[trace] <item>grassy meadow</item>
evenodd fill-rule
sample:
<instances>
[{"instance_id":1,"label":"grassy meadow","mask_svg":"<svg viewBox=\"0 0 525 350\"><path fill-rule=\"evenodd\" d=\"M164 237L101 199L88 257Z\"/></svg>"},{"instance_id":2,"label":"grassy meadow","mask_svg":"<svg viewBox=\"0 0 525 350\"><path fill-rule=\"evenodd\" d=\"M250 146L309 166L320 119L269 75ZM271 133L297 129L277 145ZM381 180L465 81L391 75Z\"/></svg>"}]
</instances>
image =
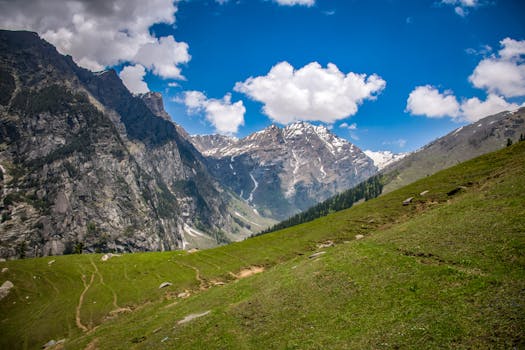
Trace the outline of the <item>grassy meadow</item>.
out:
<instances>
[{"instance_id":1,"label":"grassy meadow","mask_svg":"<svg viewBox=\"0 0 525 350\"><path fill-rule=\"evenodd\" d=\"M37 349L50 340L66 339L56 349L408 349L506 349L525 348L525 141L458 165L377 198L305 224L217 248L190 253L178 251L172 252L127 254L101 262L101 254L74 255L1 262L0 284L9 279L15 286L0 303L0 349ZM171 282L169 287L158 289L162 282ZM409 205L401 205L408 197L414 197Z\"/></svg>"}]
</instances>

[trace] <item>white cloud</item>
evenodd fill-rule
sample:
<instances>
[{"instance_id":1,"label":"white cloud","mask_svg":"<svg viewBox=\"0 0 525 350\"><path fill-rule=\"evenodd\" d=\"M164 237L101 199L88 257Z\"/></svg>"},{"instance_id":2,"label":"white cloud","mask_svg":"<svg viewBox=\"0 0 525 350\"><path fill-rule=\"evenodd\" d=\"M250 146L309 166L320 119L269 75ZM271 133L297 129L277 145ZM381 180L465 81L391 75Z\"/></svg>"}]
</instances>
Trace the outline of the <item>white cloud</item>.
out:
<instances>
[{"instance_id":1,"label":"white cloud","mask_svg":"<svg viewBox=\"0 0 525 350\"><path fill-rule=\"evenodd\" d=\"M357 128L357 124L355 123L349 124L345 122L344 122L338 127L342 128L346 128L350 130L356 130Z\"/></svg>"},{"instance_id":2,"label":"white cloud","mask_svg":"<svg viewBox=\"0 0 525 350\"><path fill-rule=\"evenodd\" d=\"M239 126L244 125L244 115L246 111L242 101L238 101L234 103L231 102L231 95L227 94L221 99L209 99L202 92L196 91L186 91L184 95L183 101L190 113L204 112L207 120L212 124L219 133L226 134L233 134L237 133Z\"/></svg>"},{"instance_id":3,"label":"white cloud","mask_svg":"<svg viewBox=\"0 0 525 350\"><path fill-rule=\"evenodd\" d=\"M518 59L525 54L525 40L518 41L507 37L499 42L503 48L499 52L500 58L508 60L514 60Z\"/></svg>"},{"instance_id":4,"label":"white cloud","mask_svg":"<svg viewBox=\"0 0 525 350\"><path fill-rule=\"evenodd\" d=\"M158 75L164 78L183 79L178 65L182 63L187 63L191 58L188 52L188 44L181 42L176 42L172 36L163 37L150 43L144 44L138 51L133 60L142 64L152 70L154 74Z\"/></svg>"},{"instance_id":5,"label":"white cloud","mask_svg":"<svg viewBox=\"0 0 525 350\"><path fill-rule=\"evenodd\" d=\"M135 93L145 93L149 91L148 87L146 83L143 79L146 74L146 70L145 70L144 66L138 64L133 66L127 66L123 68L119 75L123 82L130 92Z\"/></svg>"},{"instance_id":6,"label":"white cloud","mask_svg":"<svg viewBox=\"0 0 525 350\"><path fill-rule=\"evenodd\" d=\"M459 104L455 96L450 92L441 93L435 88L429 85L417 87L411 92L407 101L407 111L414 115L422 115L431 118L437 118L450 117L457 121L461 121L474 122L487 116L495 114L504 111L517 109L519 105L505 101L503 97L492 94L488 95L486 100L482 101L476 97L464 100Z\"/></svg>"},{"instance_id":7,"label":"white cloud","mask_svg":"<svg viewBox=\"0 0 525 350\"><path fill-rule=\"evenodd\" d=\"M315 0L273 0L280 5L286 6L290 6L299 5L310 7L314 5L315 5Z\"/></svg>"},{"instance_id":8,"label":"white cloud","mask_svg":"<svg viewBox=\"0 0 525 350\"><path fill-rule=\"evenodd\" d=\"M297 70L287 62L282 62L275 65L266 76L250 77L246 81L236 83L234 90L246 94L252 99L264 103L263 112L274 121L283 124L287 124L299 120L321 121L329 124L355 114L358 110L358 106L366 99L374 99L385 88L386 83L382 78L375 74L368 76L351 72L346 74L342 73L335 64L328 64L327 68L322 68L319 63L313 62Z\"/></svg>"},{"instance_id":9,"label":"white cloud","mask_svg":"<svg viewBox=\"0 0 525 350\"><path fill-rule=\"evenodd\" d=\"M13 0L15 1L0 1L0 22L3 28L36 31L45 39L52 43L62 54L70 54L79 65L92 70L98 70L124 62L142 65L162 77L181 78L179 65L187 62L190 58L187 44L176 42L171 35L158 39L151 35L149 29L153 24L162 23L171 25L175 23L176 4L171 0L153 0L149 1L135 0Z\"/></svg>"},{"instance_id":10,"label":"white cloud","mask_svg":"<svg viewBox=\"0 0 525 350\"><path fill-rule=\"evenodd\" d=\"M463 17L465 17L468 13L468 11L463 8L459 6L458 6L454 8L455 13L460 16Z\"/></svg>"},{"instance_id":11,"label":"white cloud","mask_svg":"<svg viewBox=\"0 0 525 350\"><path fill-rule=\"evenodd\" d=\"M474 122L487 116L495 114L504 111L519 109L519 105L513 103L509 103L499 96L491 94L489 94L486 100L482 101L475 97L463 101L461 105L462 115L461 119L470 122Z\"/></svg>"},{"instance_id":12,"label":"white cloud","mask_svg":"<svg viewBox=\"0 0 525 350\"><path fill-rule=\"evenodd\" d=\"M487 45L481 45L478 49L470 48L465 49L465 52L470 55L476 55L485 56L489 55L492 51L493 50L491 46Z\"/></svg>"},{"instance_id":13,"label":"white cloud","mask_svg":"<svg viewBox=\"0 0 525 350\"><path fill-rule=\"evenodd\" d=\"M469 7L476 7L480 5L480 1L478 0L442 0L441 3L447 5Z\"/></svg>"},{"instance_id":14,"label":"white cloud","mask_svg":"<svg viewBox=\"0 0 525 350\"><path fill-rule=\"evenodd\" d=\"M518 41L508 38L506 38L500 41L502 48L497 54L483 60L479 63L472 74L469 78L470 82L476 87L484 89L493 94L499 94L508 97L512 97L525 96L525 66L523 57L525 54L525 40Z\"/></svg>"},{"instance_id":15,"label":"white cloud","mask_svg":"<svg viewBox=\"0 0 525 350\"><path fill-rule=\"evenodd\" d=\"M416 87L409 95L407 102L406 110L412 114L417 115L423 115L432 118L439 118L447 116L454 117L459 116L459 104L455 96L449 91L445 91L444 93L440 93L435 87L428 85Z\"/></svg>"},{"instance_id":16,"label":"white cloud","mask_svg":"<svg viewBox=\"0 0 525 350\"><path fill-rule=\"evenodd\" d=\"M381 143L384 145L394 145L399 147L400 148L404 148L407 142L405 139L396 139L398 140L389 141L385 141Z\"/></svg>"},{"instance_id":17,"label":"white cloud","mask_svg":"<svg viewBox=\"0 0 525 350\"><path fill-rule=\"evenodd\" d=\"M462 17L466 17L469 13L469 8L476 8L482 5L482 2L478 0L442 0L440 4L454 6L454 10L456 14Z\"/></svg>"},{"instance_id":18,"label":"white cloud","mask_svg":"<svg viewBox=\"0 0 525 350\"><path fill-rule=\"evenodd\" d=\"M172 87L172 88L181 86L176 82L169 82L168 85L168 87Z\"/></svg>"}]
</instances>

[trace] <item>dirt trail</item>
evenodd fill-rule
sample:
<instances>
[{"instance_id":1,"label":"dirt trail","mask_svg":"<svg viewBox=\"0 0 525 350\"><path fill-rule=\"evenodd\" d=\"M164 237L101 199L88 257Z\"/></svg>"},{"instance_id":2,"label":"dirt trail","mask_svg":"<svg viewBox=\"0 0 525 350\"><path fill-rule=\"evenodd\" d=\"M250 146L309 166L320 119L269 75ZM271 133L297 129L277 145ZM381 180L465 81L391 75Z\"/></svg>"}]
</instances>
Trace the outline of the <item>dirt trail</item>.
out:
<instances>
[{"instance_id":1,"label":"dirt trail","mask_svg":"<svg viewBox=\"0 0 525 350\"><path fill-rule=\"evenodd\" d=\"M110 312L112 314L118 313L126 311L129 311L129 308L121 308L118 304L118 297L116 293L113 289L113 288L108 285L105 284L103 277L98 268L95 262L91 259L90 261L95 270L96 273L99 277L100 283L106 287L111 291L113 298L113 305L115 309Z\"/></svg>"},{"instance_id":2,"label":"dirt trail","mask_svg":"<svg viewBox=\"0 0 525 350\"><path fill-rule=\"evenodd\" d=\"M176 262L176 263L186 267L189 268L193 269L195 272L195 277L199 283L199 288L200 290L204 290L207 289L207 285L205 280L201 278L199 269L195 267L194 266L179 262Z\"/></svg>"},{"instance_id":3,"label":"dirt trail","mask_svg":"<svg viewBox=\"0 0 525 350\"><path fill-rule=\"evenodd\" d=\"M84 285L84 289L80 295L78 304L76 308L76 314L75 318L77 327L81 329L85 332L89 330L86 326L82 324L80 315L81 309L84 299L85 294L91 286L94 280L96 274L92 273L90 281L88 285L88 283L86 283L86 279L85 275L82 275L82 281Z\"/></svg>"},{"instance_id":4,"label":"dirt trail","mask_svg":"<svg viewBox=\"0 0 525 350\"><path fill-rule=\"evenodd\" d=\"M98 269L97 265L96 265L92 259L90 259L90 262L94 268L97 275L99 276L100 282L103 285L105 285L103 278L103 277Z\"/></svg>"}]
</instances>

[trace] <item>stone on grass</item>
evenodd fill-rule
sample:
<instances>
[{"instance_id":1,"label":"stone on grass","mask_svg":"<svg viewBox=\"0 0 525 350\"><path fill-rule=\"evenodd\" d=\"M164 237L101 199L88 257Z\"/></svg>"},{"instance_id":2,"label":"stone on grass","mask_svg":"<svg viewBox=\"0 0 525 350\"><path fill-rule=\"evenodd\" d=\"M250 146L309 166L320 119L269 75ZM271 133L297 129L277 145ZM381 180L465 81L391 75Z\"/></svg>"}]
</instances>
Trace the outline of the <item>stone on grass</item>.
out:
<instances>
[{"instance_id":1,"label":"stone on grass","mask_svg":"<svg viewBox=\"0 0 525 350\"><path fill-rule=\"evenodd\" d=\"M189 297L190 295L190 293L186 291L184 292L182 292L177 295L178 298L180 298L184 299Z\"/></svg>"},{"instance_id":2,"label":"stone on grass","mask_svg":"<svg viewBox=\"0 0 525 350\"><path fill-rule=\"evenodd\" d=\"M318 249L326 248L331 247L335 245L333 241L329 240L325 242L324 243L318 244Z\"/></svg>"},{"instance_id":3,"label":"stone on grass","mask_svg":"<svg viewBox=\"0 0 525 350\"><path fill-rule=\"evenodd\" d=\"M408 197L410 198L405 199L402 204L405 206L409 205L412 201L413 199L413 197Z\"/></svg>"},{"instance_id":4,"label":"stone on grass","mask_svg":"<svg viewBox=\"0 0 525 350\"><path fill-rule=\"evenodd\" d=\"M159 285L159 289L161 289L172 285L172 283L168 282L164 282Z\"/></svg>"},{"instance_id":5,"label":"stone on grass","mask_svg":"<svg viewBox=\"0 0 525 350\"><path fill-rule=\"evenodd\" d=\"M313 259L318 257L326 253L325 251L320 251L322 252L318 252L313 254L309 256L309 259Z\"/></svg>"},{"instance_id":6,"label":"stone on grass","mask_svg":"<svg viewBox=\"0 0 525 350\"><path fill-rule=\"evenodd\" d=\"M121 256L120 254L106 253L108 254L104 254L101 258L101 261L106 261L112 258L113 257L117 257Z\"/></svg>"},{"instance_id":7,"label":"stone on grass","mask_svg":"<svg viewBox=\"0 0 525 350\"><path fill-rule=\"evenodd\" d=\"M10 280L6 281L0 287L0 300L1 300L7 296L12 288L14 287L14 285Z\"/></svg>"},{"instance_id":8,"label":"stone on grass","mask_svg":"<svg viewBox=\"0 0 525 350\"><path fill-rule=\"evenodd\" d=\"M358 240L365 238L364 237L364 235L360 234L356 235L355 234L355 239Z\"/></svg>"}]
</instances>

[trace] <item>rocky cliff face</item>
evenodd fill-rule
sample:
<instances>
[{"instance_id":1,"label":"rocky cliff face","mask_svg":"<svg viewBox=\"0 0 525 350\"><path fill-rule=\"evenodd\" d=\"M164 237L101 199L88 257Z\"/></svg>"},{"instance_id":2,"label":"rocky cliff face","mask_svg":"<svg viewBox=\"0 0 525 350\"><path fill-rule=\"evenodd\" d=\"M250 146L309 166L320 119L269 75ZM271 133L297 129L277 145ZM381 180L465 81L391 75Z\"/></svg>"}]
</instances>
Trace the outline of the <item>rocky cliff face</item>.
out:
<instances>
[{"instance_id":1,"label":"rocky cliff face","mask_svg":"<svg viewBox=\"0 0 525 350\"><path fill-rule=\"evenodd\" d=\"M250 219L242 214L248 210L236 198L220 187L210 175L199 152L177 131L177 127L140 98L131 95L113 70L94 74L76 66L70 57L59 55L54 47L39 38L35 33L0 31L0 255L4 257L61 254L75 251L139 251L211 246L237 239L259 229L250 227ZM230 214L233 203L243 218Z\"/></svg>"},{"instance_id":2,"label":"rocky cliff face","mask_svg":"<svg viewBox=\"0 0 525 350\"><path fill-rule=\"evenodd\" d=\"M319 202L337 193L352 187L378 172L372 161L358 147L332 134L323 126L315 126L305 122L298 122L282 128L273 125L261 131L239 140L216 135L204 136L194 136L192 140L197 148L207 157L210 171L224 184L245 200L257 208L263 215L282 220Z\"/></svg>"}]
</instances>

